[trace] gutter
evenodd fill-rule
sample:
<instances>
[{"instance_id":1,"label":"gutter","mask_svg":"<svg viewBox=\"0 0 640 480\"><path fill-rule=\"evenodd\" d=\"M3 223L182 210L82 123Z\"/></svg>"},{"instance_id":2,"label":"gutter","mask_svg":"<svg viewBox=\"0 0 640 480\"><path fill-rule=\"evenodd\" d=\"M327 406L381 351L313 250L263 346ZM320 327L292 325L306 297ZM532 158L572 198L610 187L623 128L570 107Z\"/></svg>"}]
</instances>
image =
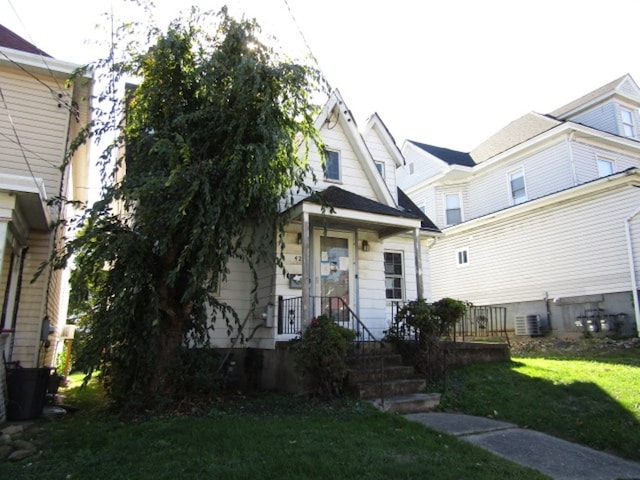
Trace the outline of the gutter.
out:
<instances>
[{"instance_id":1,"label":"gutter","mask_svg":"<svg viewBox=\"0 0 640 480\"><path fill-rule=\"evenodd\" d=\"M634 314L635 318L637 335L640 336L640 310L637 279L635 272L635 262L632 245L631 230L631 222L634 217L640 213L640 206L631 215L625 219L625 229L627 244L628 256L630 272L632 292L634 307Z\"/></svg>"}]
</instances>

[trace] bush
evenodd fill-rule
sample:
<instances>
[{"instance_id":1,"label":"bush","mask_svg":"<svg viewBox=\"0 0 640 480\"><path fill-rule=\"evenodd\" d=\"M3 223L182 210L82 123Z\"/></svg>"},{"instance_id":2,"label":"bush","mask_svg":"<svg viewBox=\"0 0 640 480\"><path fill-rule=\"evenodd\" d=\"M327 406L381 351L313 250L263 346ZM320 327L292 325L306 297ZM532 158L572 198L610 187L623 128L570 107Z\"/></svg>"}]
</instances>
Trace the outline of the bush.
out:
<instances>
[{"instance_id":1,"label":"bush","mask_svg":"<svg viewBox=\"0 0 640 480\"><path fill-rule=\"evenodd\" d=\"M295 356L296 366L302 376L309 380L315 393L326 398L334 397L342 395L348 370L346 359L347 352L349 345L355 338L355 333L351 330L338 325L324 314L312 320L304 331L300 339L296 341Z\"/></svg>"}]
</instances>

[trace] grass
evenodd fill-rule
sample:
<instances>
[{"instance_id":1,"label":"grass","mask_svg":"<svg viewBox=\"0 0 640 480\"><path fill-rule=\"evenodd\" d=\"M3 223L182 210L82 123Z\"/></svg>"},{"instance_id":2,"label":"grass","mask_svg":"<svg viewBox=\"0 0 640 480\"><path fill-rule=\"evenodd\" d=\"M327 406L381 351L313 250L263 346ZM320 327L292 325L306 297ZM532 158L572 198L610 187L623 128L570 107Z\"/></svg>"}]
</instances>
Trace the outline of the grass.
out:
<instances>
[{"instance_id":1,"label":"grass","mask_svg":"<svg viewBox=\"0 0 640 480\"><path fill-rule=\"evenodd\" d=\"M322 404L297 398L268 395L253 399L238 399L232 406L214 402L206 415L154 418L125 423L101 410L88 409L87 399L100 399L94 387L82 393L72 388L70 393L82 396L86 405L80 412L44 424L50 443L38 459L12 464L0 462L0 478L23 479L173 479L223 478L228 479L420 479L427 478L450 479L544 479L542 474L513 464L453 437L444 436L399 416L380 413L367 404L356 402Z\"/></svg>"},{"instance_id":2,"label":"grass","mask_svg":"<svg viewBox=\"0 0 640 480\"><path fill-rule=\"evenodd\" d=\"M543 356L534 354L512 358L510 362L472 365L449 372L448 389L442 403L443 409L504 420L640 462L640 348L626 350L602 350L583 352L547 353Z\"/></svg>"}]
</instances>

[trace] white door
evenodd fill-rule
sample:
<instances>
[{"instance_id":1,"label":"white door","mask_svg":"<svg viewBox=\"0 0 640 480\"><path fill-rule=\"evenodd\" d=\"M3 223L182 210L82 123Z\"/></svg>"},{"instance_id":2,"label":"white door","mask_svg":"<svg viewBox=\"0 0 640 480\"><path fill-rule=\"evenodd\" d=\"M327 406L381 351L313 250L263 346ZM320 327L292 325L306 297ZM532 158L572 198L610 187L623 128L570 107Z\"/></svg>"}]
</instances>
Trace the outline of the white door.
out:
<instances>
[{"instance_id":1,"label":"white door","mask_svg":"<svg viewBox=\"0 0 640 480\"><path fill-rule=\"evenodd\" d=\"M314 311L315 315L325 314L339 321L348 321L349 317L347 307L356 312L355 303L356 296L353 291L355 286L354 275L354 247L353 234L349 232L327 231L318 228L314 233L315 271L315 294Z\"/></svg>"}]
</instances>

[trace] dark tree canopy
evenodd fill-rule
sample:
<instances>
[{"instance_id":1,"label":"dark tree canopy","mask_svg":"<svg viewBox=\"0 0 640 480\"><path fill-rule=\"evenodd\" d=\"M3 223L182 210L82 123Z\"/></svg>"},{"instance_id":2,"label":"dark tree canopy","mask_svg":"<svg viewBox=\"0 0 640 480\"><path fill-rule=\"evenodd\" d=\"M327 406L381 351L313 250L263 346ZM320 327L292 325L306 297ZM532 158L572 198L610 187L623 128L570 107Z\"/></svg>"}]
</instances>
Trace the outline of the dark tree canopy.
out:
<instances>
[{"instance_id":1,"label":"dark tree canopy","mask_svg":"<svg viewBox=\"0 0 640 480\"><path fill-rule=\"evenodd\" d=\"M114 83L132 75L140 80L129 85L121 103L124 121L116 125L112 111L98 119L88 137L104 136L114 128L118 139L104 151L104 198L83 214L80 232L55 259L60 267L73 255L72 293L76 306L81 304L88 334L84 352L84 363L101 371L109 397L119 407L153 407L159 399L175 400L179 395L184 366L180 365L181 349L187 340L207 343L211 315L231 326L239 320L234 312L217 301L214 293L225 278L230 259L240 259L253 269L261 261L280 263L282 253L276 250L285 220L281 208L292 201L291 192L307 190L304 180L312 175L305 156L310 142L320 143L313 122L316 112L310 99L318 84L313 70L284 59L260 41L258 26L252 21L232 19L224 9L216 16L215 29L202 29L199 15L173 22L164 33L151 30L152 46L116 62L113 55L99 64L108 67L109 85L101 96L105 98L115 95ZM114 173L108 159L123 150Z\"/></svg>"}]
</instances>

